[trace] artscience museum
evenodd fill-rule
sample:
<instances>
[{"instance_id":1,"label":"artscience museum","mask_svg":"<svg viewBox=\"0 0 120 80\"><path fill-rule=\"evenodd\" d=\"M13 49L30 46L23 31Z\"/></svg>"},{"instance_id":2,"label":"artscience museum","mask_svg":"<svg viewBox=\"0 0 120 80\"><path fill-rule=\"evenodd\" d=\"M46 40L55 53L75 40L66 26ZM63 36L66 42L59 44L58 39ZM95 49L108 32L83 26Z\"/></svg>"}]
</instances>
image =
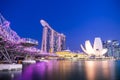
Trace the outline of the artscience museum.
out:
<instances>
[{"instance_id":1,"label":"artscience museum","mask_svg":"<svg viewBox=\"0 0 120 80\"><path fill-rule=\"evenodd\" d=\"M82 44L80 45L82 49L84 52L84 53L88 54L88 56L102 57L104 56L104 55L107 51L107 49L104 49L103 46L101 38L97 37L96 37L94 41L94 44L92 45L89 40L86 40L85 43L84 48Z\"/></svg>"}]
</instances>

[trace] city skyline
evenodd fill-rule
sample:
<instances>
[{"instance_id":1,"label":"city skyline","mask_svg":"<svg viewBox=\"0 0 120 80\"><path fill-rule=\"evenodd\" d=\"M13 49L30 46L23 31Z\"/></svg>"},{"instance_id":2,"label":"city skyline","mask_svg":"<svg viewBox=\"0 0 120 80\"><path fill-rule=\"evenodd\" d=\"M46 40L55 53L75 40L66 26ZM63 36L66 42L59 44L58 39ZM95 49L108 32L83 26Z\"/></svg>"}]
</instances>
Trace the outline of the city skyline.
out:
<instances>
[{"instance_id":1,"label":"city skyline","mask_svg":"<svg viewBox=\"0 0 120 80\"><path fill-rule=\"evenodd\" d=\"M44 1L40 0L32 1L34 0L28 1L29 0L23 1L25 0L20 0L14 1L16 0L10 1L11 0L6 0L4 1L0 1L0 12L7 20L11 22L11 28L17 32L18 34L19 35L23 37L27 37L35 39L39 41L39 48L41 47L42 33L43 28L39 21L42 19L46 20L52 28L58 32L62 33L66 35L66 47L69 47L69 49L74 50L80 50L80 44L83 44L85 40L89 40L93 41L94 37L101 37L102 40L114 40L112 39L120 40L119 33L120 35L120 30L119 32L120 26L120 13L119 9L120 9L119 3L120 3L118 0L108 0L110 1L105 0L95 1L97 0L88 1L80 0L82 1L77 0L73 1L62 1L64 0L58 1Z\"/></svg>"}]
</instances>

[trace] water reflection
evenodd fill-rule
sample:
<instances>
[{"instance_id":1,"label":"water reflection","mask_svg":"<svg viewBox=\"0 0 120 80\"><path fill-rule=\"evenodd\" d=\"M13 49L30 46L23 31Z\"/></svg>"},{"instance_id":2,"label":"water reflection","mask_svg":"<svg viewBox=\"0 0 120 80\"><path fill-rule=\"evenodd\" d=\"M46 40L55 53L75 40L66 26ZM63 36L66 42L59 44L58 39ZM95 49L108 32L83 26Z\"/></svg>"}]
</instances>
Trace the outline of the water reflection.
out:
<instances>
[{"instance_id":1,"label":"water reflection","mask_svg":"<svg viewBox=\"0 0 120 80\"><path fill-rule=\"evenodd\" d=\"M42 62L35 64L30 65L24 68L22 74L22 76L16 80L70 80L75 79L79 77L79 75L77 71L77 75L76 73L77 70L79 70L80 67L79 66L80 62L66 61L52 61L48 62ZM78 77L75 77L75 75L76 75L78 76Z\"/></svg>"},{"instance_id":2,"label":"water reflection","mask_svg":"<svg viewBox=\"0 0 120 80\"><path fill-rule=\"evenodd\" d=\"M24 68L23 69L21 73L20 72L18 77L18 74L16 77L16 73L12 73L6 72L3 76L3 72L0 72L0 80L30 80L119 80L120 68L119 70L120 65L120 61L117 62L113 61L63 61L65 60L61 61L58 61L54 60L56 61L42 62L35 64L27 65L23 65Z\"/></svg>"},{"instance_id":3,"label":"water reflection","mask_svg":"<svg viewBox=\"0 0 120 80\"><path fill-rule=\"evenodd\" d=\"M115 69L114 64L115 66L114 61L85 61L85 69L87 80L115 80Z\"/></svg>"},{"instance_id":4,"label":"water reflection","mask_svg":"<svg viewBox=\"0 0 120 80\"><path fill-rule=\"evenodd\" d=\"M94 80L95 76L96 68L95 63L92 61L86 61L85 63L85 67L87 79Z\"/></svg>"},{"instance_id":5,"label":"water reflection","mask_svg":"<svg viewBox=\"0 0 120 80\"><path fill-rule=\"evenodd\" d=\"M14 80L20 76L21 72L21 70L17 71L0 71L0 80Z\"/></svg>"},{"instance_id":6,"label":"water reflection","mask_svg":"<svg viewBox=\"0 0 120 80\"><path fill-rule=\"evenodd\" d=\"M53 61L46 63L47 62L43 62L36 64L35 64L28 66L24 71L23 69L22 80L115 80L114 71L115 73L114 66L114 61L75 61L77 62L69 61Z\"/></svg>"}]
</instances>

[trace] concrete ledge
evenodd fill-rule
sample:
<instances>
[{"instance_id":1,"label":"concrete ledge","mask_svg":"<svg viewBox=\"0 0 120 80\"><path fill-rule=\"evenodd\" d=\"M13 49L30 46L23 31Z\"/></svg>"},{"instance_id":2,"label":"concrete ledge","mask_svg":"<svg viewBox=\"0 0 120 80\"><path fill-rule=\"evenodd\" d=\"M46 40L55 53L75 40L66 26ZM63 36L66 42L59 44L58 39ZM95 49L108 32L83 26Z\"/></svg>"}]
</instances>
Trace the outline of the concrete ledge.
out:
<instances>
[{"instance_id":1,"label":"concrete ledge","mask_svg":"<svg viewBox=\"0 0 120 80\"><path fill-rule=\"evenodd\" d=\"M35 63L37 62L34 60L23 60L22 63L27 63L25 64L29 63L27 64L32 63L30 64Z\"/></svg>"},{"instance_id":2,"label":"concrete ledge","mask_svg":"<svg viewBox=\"0 0 120 80\"><path fill-rule=\"evenodd\" d=\"M22 64L0 64L0 70L15 70L22 69Z\"/></svg>"},{"instance_id":3,"label":"concrete ledge","mask_svg":"<svg viewBox=\"0 0 120 80\"><path fill-rule=\"evenodd\" d=\"M49 60L42 59L38 59L38 60L35 61L37 62L49 62Z\"/></svg>"}]
</instances>

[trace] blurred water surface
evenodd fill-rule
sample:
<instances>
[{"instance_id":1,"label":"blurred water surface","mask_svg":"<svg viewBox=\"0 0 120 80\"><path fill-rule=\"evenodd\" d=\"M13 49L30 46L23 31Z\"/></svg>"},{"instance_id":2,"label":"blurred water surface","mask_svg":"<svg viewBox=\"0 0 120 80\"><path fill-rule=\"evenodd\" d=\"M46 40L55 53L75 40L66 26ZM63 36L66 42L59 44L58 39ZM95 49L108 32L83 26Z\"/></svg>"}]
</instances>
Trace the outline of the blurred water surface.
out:
<instances>
[{"instance_id":1,"label":"blurred water surface","mask_svg":"<svg viewBox=\"0 0 120 80\"><path fill-rule=\"evenodd\" d=\"M59 61L55 60L51 60L53 61L44 62L40 62L35 64L23 65L23 69L20 71L0 71L0 80L120 80L120 63L119 59L118 61L106 60L108 61L78 61L62 60Z\"/></svg>"}]
</instances>

